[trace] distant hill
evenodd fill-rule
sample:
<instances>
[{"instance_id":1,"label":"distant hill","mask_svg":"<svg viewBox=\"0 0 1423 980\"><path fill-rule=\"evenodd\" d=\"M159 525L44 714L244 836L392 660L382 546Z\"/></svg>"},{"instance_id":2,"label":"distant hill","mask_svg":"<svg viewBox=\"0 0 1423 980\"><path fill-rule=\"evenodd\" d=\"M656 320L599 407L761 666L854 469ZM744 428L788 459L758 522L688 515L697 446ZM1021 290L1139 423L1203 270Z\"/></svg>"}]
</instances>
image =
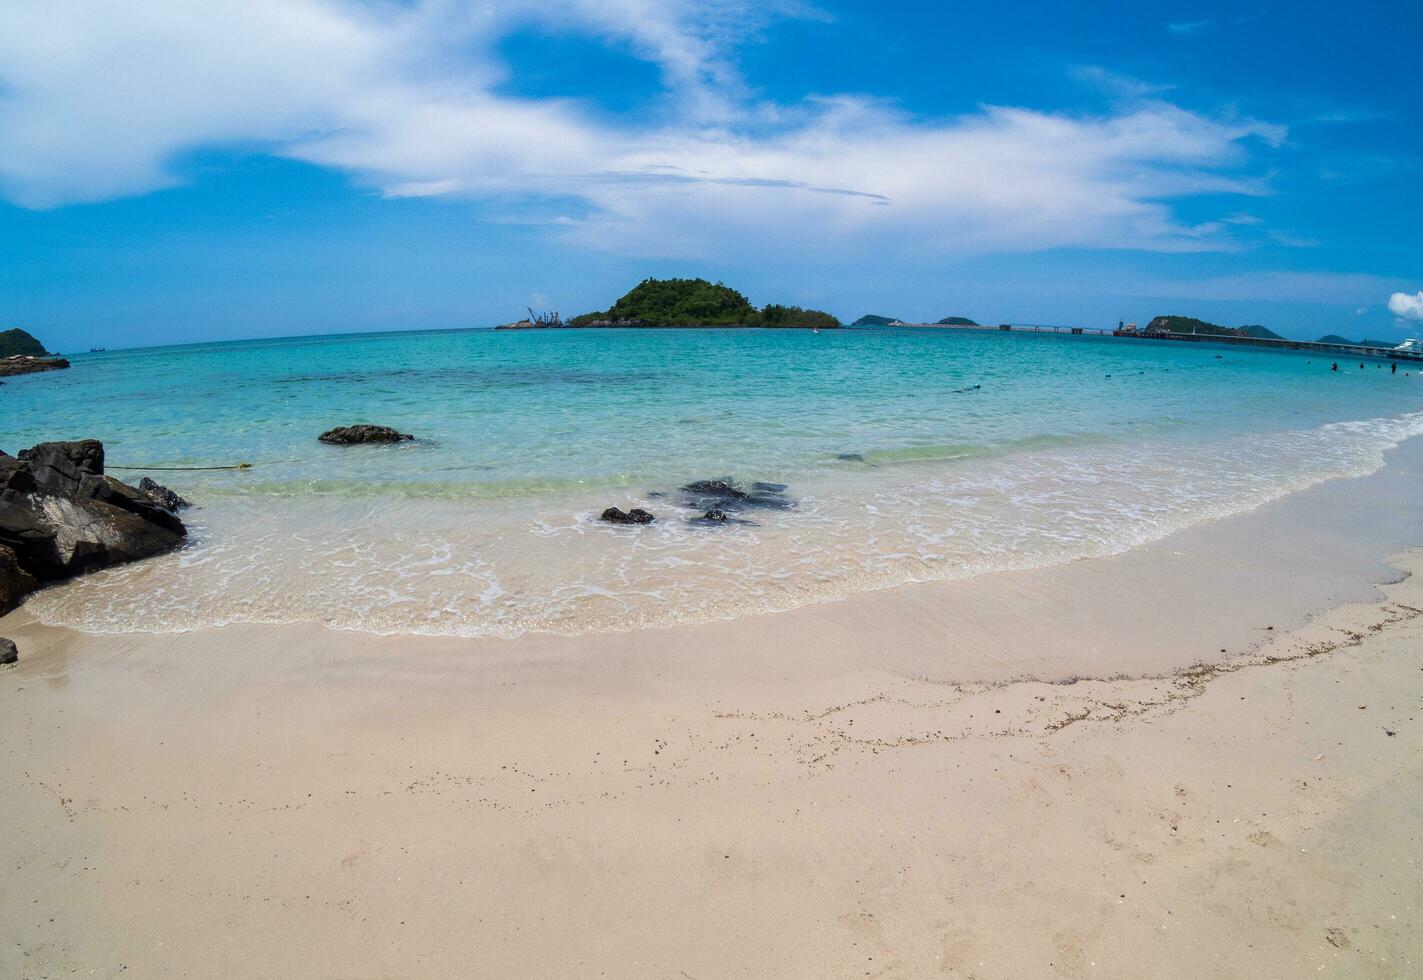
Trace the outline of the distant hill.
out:
<instances>
[{"instance_id":1,"label":"distant hill","mask_svg":"<svg viewBox=\"0 0 1423 980\"><path fill-rule=\"evenodd\" d=\"M866 314L855 321L850 325L855 327L870 326L885 326L895 322L899 322L898 318L894 318L871 314Z\"/></svg>"},{"instance_id":2,"label":"distant hill","mask_svg":"<svg viewBox=\"0 0 1423 980\"><path fill-rule=\"evenodd\" d=\"M568 321L567 327L623 326L630 327L741 326L746 327L804 327L831 328L840 326L839 319L826 312L776 304L770 304L759 310L752 306L745 296L730 287L702 279L646 279L623 296L607 311L583 314Z\"/></svg>"},{"instance_id":3,"label":"distant hill","mask_svg":"<svg viewBox=\"0 0 1423 980\"><path fill-rule=\"evenodd\" d=\"M1263 339L1284 339L1282 336L1261 325L1245 325L1239 328L1243 335L1254 338Z\"/></svg>"},{"instance_id":4,"label":"distant hill","mask_svg":"<svg viewBox=\"0 0 1423 980\"><path fill-rule=\"evenodd\" d=\"M967 318L956 316L950 316L937 321L937 325L966 326L980 326L977 322Z\"/></svg>"},{"instance_id":5,"label":"distant hill","mask_svg":"<svg viewBox=\"0 0 1423 980\"><path fill-rule=\"evenodd\" d=\"M35 338L23 330L17 328L0 332L0 357L7 357L17 355L44 356L47 352L42 344Z\"/></svg>"},{"instance_id":6,"label":"distant hill","mask_svg":"<svg viewBox=\"0 0 1423 980\"><path fill-rule=\"evenodd\" d=\"M1283 339L1280 335L1261 325L1247 325L1237 328L1227 327L1191 317L1172 315L1154 317L1147 325L1146 330L1162 332L1219 336L1236 336L1263 339Z\"/></svg>"},{"instance_id":7,"label":"distant hill","mask_svg":"<svg viewBox=\"0 0 1423 980\"><path fill-rule=\"evenodd\" d=\"M1317 343L1324 343L1357 346L1385 349L1391 349L1397 345L1393 342L1377 341L1366 339L1358 341L1354 341L1338 335L1331 334L1320 338Z\"/></svg>"}]
</instances>

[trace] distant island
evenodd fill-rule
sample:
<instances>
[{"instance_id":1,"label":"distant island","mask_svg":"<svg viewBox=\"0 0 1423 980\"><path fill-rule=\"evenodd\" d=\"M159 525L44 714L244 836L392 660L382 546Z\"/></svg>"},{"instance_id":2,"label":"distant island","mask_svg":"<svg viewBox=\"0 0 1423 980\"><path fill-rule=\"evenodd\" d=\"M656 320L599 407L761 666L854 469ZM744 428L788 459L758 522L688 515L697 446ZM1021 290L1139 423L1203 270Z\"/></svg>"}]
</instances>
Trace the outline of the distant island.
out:
<instances>
[{"instance_id":1,"label":"distant island","mask_svg":"<svg viewBox=\"0 0 1423 980\"><path fill-rule=\"evenodd\" d=\"M928 324L914 323L908 323L900 319L871 314L866 314L852 323L851 327L880 326L924 326ZM931 325L954 326L964 326L975 327L980 325L976 322L968 318L957 316L950 316L937 321Z\"/></svg>"},{"instance_id":2,"label":"distant island","mask_svg":"<svg viewBox=\"0 0 1423 980\"><path fill-rule=\"evenodd\" d=\"M1385 349L1392 349L1399 345L1394 342L1377 341L1366 339L1355 341L1336 335L1331 334L1320 338L1316 343L1322 343L1351 346Z\"/></svg>"},{"instance_id":3,"label":"distant island","mask_svg":"<svg viewBox=\"0 0 1423 980\"><path fill-rule=\"evenodd\" d=\"M68 368L71 364L65 359L50 355L37 339L25 331L17 328L0 331L0 378Z\"/></svg>"},{"instance_id":4,"label":"distant island","mask_svg":"<svg viewBox=\"0 0 1423 980\"><path fill-rule=\"evenodd\" d=\"M1278 334L1261 325L1245 325L1238 328L1227 327L1207 322L1196 318L1176 315L1168 315L1154 317L1145 328L1146 332L1190 334L1217 336L1233 336L1260 339L1285 339Z\"/></svg>"},{"instance_id":5,"label":"distant island","mask_svg":"<svg viewBox=\"0 0 1423 980\"><path fill-rule=\"evenodd\" d=\"M0 331L0 357L8 357L16 355L43 357L49 355L44 346L34 337L24 330L16 328Z\"/></svg>"},{"instance_id":6,"label":"distant island","mask_svg":"<svg viewBox=\"0 0 1423 980\"><path fill-rule=\"evenodd\" d=\"M530 319L500 326L495 329L539 329L616 327L629 328L668 327L839 328L839 319L826 312L772 303L758 310L743 294L723 284L700 279L664 279L646 279L622 297L607 311L584 313L565 322L556 316L544 317L532 314Z\"/></svg>"}]
</instances>

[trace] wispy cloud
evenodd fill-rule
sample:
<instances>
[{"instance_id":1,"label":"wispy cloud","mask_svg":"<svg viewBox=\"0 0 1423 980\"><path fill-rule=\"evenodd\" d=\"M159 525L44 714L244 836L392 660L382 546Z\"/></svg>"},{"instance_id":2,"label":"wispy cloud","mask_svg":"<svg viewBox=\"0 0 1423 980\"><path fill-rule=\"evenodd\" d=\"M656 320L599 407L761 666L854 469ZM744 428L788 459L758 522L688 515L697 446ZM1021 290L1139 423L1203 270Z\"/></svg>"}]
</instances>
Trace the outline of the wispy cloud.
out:
<instances>
[{"instance_id":1,"label":"wispy cloud","mask_svg":"<svg viewBox=\"0 0 1423 980\"><path fill-rule=\"evenodd\" d=\"M1149 82L1095 65L1078 65L1070 68L1068 73L1070 77L1112 96L1139 99L1160 95L1173 89L1174 85Z\"/></svg>"},{"instance_id":2,"label":"wispy cloud","mask_svg":"<svg viewBox=\"0 0 1423 980\"><path fill-rule=\"evenodd\" d=\"M1207 19L1170 22L1166 25L1169 32L1176 36L1187 37L1196 35L1206 30L1212 25L1212 21Z\"/></svg>"},{"instance_id":3,"label":"wispy cloud","mask_svg":"<svg viewBox=\"0 0 1423 980\"><path fill-rule=\"evenodd\" d=\"M1312 248L1319 247L1322 243L1313 237L1295 235L1273 229L1269 234L1271 239L1278 244L1290 248Z\"/></svg>"},{"instance_id":4,"label":"wispy cloud","mask_svg":"<svg viewBox=\"0 0 1423 980\"><path fill-rule=\"evenodd\" d=\"M1185 251L1233 247L1221 222L1182 223L1172 203L1196 195L1268 194L1268 182L1250 173L1251 148L1281 143L1285 130L1263 121L1191 111L1162 98L1163 89L1100 73L1118 98L1109 113L1072 114L998 105L944 120L917 117L879 100L844 94L783 104L760 101L739 76L737 47L780 16L820 16L811 6L732 0L511 0L498 6L450 0L368 5L350 0L250 0L238 6L187 0L8 0L0 18L0 194L30 207L45 207L143 193L181 183L180 156L193 149L238 144L350 173L386 197L469 197L558 218L541 222L575 245L658 255L700 255L728 249L822 248L881 241L949 254L1081 246ZM530 26L583 34L659 66L665 106L638 122L611 121L588 100L518 98L505 94L504 82L520 68L497 57L499 41Z\"/></svg>"}]
</instances>

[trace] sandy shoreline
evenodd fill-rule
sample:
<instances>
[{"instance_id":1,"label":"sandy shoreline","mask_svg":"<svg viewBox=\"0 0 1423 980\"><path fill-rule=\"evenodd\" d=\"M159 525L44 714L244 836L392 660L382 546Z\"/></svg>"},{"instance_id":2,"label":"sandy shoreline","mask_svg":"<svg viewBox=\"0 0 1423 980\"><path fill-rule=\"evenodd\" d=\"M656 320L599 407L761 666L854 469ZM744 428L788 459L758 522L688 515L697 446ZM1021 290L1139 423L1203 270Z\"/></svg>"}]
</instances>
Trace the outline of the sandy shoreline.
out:
<instances>
[{"instance_id":1,"label":"sandy shoreline","mask_svg":"<svg viewBox=\"0 0 1423 980\"><path fill-rule=\"evenodd\" d=\"M184 977L1201 977L1408 977L1423 969L1423 724L1423 551L1384 557L1422 541L1416 490L1423 449L1407 443L1375 477L1326 484L1244 516L1207 524L1127 554L1048 570L897 589L785 613L703 626L575 638L531 635L514 641L376 637L303 627L242 627L175 635L85 636L35 623L22 609L0 623L23 646L22 664L0 673L0 807L9 819L0 840L0 975Z\"/></svg>"}]
</instances>

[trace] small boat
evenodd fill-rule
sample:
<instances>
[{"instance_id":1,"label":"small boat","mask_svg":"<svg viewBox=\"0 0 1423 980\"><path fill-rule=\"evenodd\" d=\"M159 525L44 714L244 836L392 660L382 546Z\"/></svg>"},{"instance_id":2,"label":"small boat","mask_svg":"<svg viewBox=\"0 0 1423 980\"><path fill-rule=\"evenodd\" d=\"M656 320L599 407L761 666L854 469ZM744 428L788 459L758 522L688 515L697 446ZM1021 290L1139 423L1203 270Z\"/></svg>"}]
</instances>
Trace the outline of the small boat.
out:
<instances>
[{"instance_id":1,"label":"small boat","mask_svg":"<svg viewBox=\"0 0 1423 980\"><path fill-rule=\"evenodd\" d=\"M1413 353L1423 353L1423 341L1418 338L1411 338L1394 347L1393 350L1398 352Z\"/></svg>"},{"instance_id":2,"label":"small boat","mask_svg":"<svg viewBox=\"0 0 1423 980\"><path fill-rule=\"evenodd\" d=\"M105 352L107 348L101 347L91 347L90 350L91 353L101 352Z\"/></svg>"}]
</instances>

